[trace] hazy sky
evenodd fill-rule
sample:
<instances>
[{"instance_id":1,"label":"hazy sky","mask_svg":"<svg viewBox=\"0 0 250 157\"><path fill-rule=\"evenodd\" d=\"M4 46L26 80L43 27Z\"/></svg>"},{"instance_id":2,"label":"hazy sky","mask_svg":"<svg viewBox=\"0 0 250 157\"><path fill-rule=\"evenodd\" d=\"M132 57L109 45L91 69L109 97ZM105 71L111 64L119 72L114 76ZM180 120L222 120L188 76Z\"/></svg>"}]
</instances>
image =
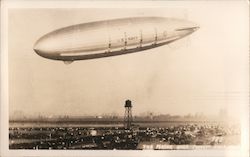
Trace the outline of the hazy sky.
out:
<instances>
[{"instance_id":1,"label":"hazy sky","mask_svg":"<svg viewBox=\"0 0 250 157\"><path fill-rule=\"evenodd\" d=\"M166 7L142 9L137 8L131 9L42 9L10 9L9 14L9 80L10 116L17 111L21 111L25 114L64 115L73 115L115 113L124 114L124 103L125 99L131 99L133 104L133 113L138 114L149 111L156 113L184 114L200 112L207 114L217 114L221 108L227 108L231 115L239 115L241 105L246 105L248 73L248 32L247 5L231 2L213 3L205 2L198 5L181 6L177 8ZM90 60L76 61L69 65L65 65L60 61L48 60L37 55L33 50L33 46L37 39L43 35L58 28L75 24L99 20L126 17L132 16L154 16L173 17L187 19L198 24L200 29L188 37L171 44L152 49L142 52L112 57Z\"/></svg>"}]
</instances>

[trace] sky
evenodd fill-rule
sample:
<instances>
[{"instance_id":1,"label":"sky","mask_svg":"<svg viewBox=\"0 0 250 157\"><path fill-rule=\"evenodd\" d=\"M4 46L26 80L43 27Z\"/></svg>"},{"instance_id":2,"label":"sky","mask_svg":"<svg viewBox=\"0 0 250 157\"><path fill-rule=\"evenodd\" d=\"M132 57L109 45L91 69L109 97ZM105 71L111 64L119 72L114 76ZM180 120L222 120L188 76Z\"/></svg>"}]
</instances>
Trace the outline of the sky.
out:
<instances>
[{"instance_id":1,"label":"sky","mask_svg":"<svg viewBox=\"0 0 250 157\"><path fill-rule=\"evenodd\" d=\"M132 100L134 116L147 112L152 112L158 114L167 114L182 115L200 113L211 115L218 114L220 109L225 108L231 116L239 117L241 107L247 105L248 77L248 34L247 4L230 2L213 3L205 2L194 5L161 6L157 8L118 8L100 8L40 9L10 9L8 19L9 92L9 109L10 117L20 112L26 115L68 115L72 116L109 114L110 113L124 114L124 104L126 99ZM167 45L137 53L99 59L76 61L66 66L62 61L49 60L38 56L33 50L34 43L45 34L59 28L71 25L94 21L135 16L159 16L185 19L197 23L201 28L188 37Z\"/></svg>"}]
</instances>

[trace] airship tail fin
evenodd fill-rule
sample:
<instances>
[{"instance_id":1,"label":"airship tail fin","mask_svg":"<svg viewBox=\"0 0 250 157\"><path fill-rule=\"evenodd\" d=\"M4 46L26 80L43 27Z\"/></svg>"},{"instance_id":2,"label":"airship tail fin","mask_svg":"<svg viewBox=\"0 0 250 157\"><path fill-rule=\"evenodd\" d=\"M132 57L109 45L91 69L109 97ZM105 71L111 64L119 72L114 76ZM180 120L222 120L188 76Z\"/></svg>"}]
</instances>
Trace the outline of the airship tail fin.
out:
<instances>
[{"instance_id":1,"label":"airship tail fin","mask_svg":"<svg viewBox=\"0 0 250 157\"><path fill-rule=\"evenodd\" d=\"M63 61L65 65L66 64L67 65L72 63L74 61Z\"/></svg>"}]
</instances>

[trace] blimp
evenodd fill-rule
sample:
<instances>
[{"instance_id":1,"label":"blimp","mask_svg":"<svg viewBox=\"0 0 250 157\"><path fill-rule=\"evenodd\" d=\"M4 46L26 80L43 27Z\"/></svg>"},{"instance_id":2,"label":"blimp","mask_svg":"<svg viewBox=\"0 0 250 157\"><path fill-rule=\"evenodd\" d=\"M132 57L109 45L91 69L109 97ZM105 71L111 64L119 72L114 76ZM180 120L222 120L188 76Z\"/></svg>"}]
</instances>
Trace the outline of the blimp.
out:
<instances>
[{"instance_id":1,"label":"blimp","mask_svg":"<svg viewBox=\"0 0 250 157\"><path fill-rule=\"evenodd\" d=\"M181 19L162 17L130 17L128 18L124 18L105 20L78 24L58 29L46 34L37 40L33 48L38 55L48 59L64 61L67 64L77 60L83 60L115 56L143 51L165 45L180 39L191 34L197 30L199 26L193 22Z\"/></svg>"}]
</instances>

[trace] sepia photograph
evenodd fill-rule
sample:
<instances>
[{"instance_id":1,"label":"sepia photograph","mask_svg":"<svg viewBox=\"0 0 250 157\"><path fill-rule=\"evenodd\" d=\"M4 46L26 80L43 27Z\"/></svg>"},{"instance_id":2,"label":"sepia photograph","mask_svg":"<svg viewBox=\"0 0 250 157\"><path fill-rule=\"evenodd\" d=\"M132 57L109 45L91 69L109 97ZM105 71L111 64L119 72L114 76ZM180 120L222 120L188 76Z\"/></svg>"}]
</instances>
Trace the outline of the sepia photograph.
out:
<instances>
[{"instance_id":1,"label":"sepia photograph","mask_svg":"<svg viewBox=\"0 0 250 157\"><path fill-rule=\"evenodd\" d=\"M224 150L233 150L240 154L248 152L243 149L248 146L245 138L249 138L248 133L248 113L249 93L248 74L249 70L248 5L245 1L215 2L194 2L190 3L172 2L119 2L110 4L102 2L71 4L66 2L56 6L48 7L47 3L40 2L40 8L37 3L25 5L3 5L5 23L1 37L6 41L2 41L1 68L1 83L5 82L2 94L1 112L5 112L1 117L1 125L6 124L1 131L1 135L7 140L4 144L9 151L24 150L30 152L42 150L49 151L55 151L77 150L83 152L90 150L97 152L104 150L126 151L131 150L142 152L146 150L165 152L205 150L222 151L225 157L229 155Z\"/></svg>"}]
</instances>

